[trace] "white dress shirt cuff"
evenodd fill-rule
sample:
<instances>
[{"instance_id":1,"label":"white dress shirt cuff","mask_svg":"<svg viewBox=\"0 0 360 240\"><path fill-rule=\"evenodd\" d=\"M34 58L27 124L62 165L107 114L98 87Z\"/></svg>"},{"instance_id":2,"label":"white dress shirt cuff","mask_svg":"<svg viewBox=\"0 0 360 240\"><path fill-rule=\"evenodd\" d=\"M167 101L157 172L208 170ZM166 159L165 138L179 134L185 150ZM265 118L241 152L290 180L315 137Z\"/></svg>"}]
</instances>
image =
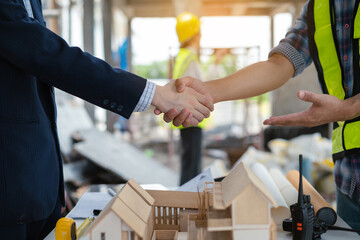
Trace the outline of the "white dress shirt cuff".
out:
<instances>
[{"instance_id":1,"label":"white dress shirt cuff","mask_svg":"<svg viewBox=\"0 0 360 240\"><path fill-rule=\"evenodd\" d=\"M141 112L146 111L149 107L151 103L155 93L156 88L156 84L148 80L147 80L145 88L134 110L134 112Z\"/></svg>"}]
</instances>

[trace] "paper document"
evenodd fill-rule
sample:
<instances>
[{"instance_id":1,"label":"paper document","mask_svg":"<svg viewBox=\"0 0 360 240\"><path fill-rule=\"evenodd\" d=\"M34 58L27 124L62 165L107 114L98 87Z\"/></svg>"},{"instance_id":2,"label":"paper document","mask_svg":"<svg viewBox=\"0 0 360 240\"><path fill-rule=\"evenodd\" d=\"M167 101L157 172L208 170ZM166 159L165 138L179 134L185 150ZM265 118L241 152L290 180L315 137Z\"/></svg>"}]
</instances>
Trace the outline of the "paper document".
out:
<instances>
[{"instance_id":1,"label":"paper document","mask_svg":"<svg viewBox=\"0 0 360 240\"><path fill-rule=\"evenodd\" d=\"M87 192L83 194L83 195L68 215L67 217L69 217L75 219L84 219L88 217L94 217L93 210L95 209L102 210L106 205L112 198L108 193L100 192Z\"/></svg>"},{"instance_id":2,"label":"paper document","mask_svg":"<svg viewBox=\"0 0 360 240\"><path fill-rule=\"evenodd\" d=\"M205 182L214 182L214 180L212 176L211 170L209 167L207 170L201 173L189 181L185 183L176 190L178 191L182 191L197 192L199 188L199 192L203 192L203 187Z\"/></svg>"}]
</instances>

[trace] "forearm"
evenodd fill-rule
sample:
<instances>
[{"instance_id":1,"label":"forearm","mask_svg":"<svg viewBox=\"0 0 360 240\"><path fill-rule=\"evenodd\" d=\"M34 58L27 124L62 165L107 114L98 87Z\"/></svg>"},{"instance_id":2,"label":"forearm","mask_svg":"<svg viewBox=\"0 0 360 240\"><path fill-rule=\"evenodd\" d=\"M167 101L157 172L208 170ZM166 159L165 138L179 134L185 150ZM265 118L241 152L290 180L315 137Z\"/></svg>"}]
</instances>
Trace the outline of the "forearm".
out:
<instances>
[{"instance_id":1,"label":"forearm","mask_svg":"<svg viewBox=\"0 0 360 240\"><path fill-rule=\"evenodd\" d=\"M293 76L295 70L291 62L284 56L280 54L274 54L266 61L256 63L238 71L233 74L221 79L205 82L206 86L214 99L214 103L224 101L240 99L256 96L275 89L282 85Z\"/></svg>"}]
</instances>

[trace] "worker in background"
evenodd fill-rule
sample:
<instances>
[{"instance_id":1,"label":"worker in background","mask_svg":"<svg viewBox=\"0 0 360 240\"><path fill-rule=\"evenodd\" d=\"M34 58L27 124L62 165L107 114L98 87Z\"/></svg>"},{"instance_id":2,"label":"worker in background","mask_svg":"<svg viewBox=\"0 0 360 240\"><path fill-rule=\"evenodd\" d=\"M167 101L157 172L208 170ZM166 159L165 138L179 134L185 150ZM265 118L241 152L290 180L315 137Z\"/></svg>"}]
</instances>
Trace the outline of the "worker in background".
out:
<instances>
[{"instance_id":1,"label":"worker in background","mask_svg":"<svg viewBox=\"0 0 360 240\"><path fill-rule=\"evenodd\" d=\"M214 53L212 57L212 61L207 70L207 74L204 74L201 65L199 57L200 55L201 23L198 17L193 14L188 12L184 12L177 17L176 31L180 45L180 49L175 61L173 73L173 80L185 76L190 76L205 81L208 79L215 79L221 76L225 70L220 67L220 63L225 56L230 52L226 49L214 49ZM181 156L181 174L180 185L185 183L200 173L202 169L202 137L203 131L211 119L204 119L197 127L191 126L187 128L179 127L180 131L182 151Z\"/></svg>"},{"instance_id":2,"label":"worker in background","mask_svg":"<svg viewBox=\"0 0 360 240\"><path fill-rule=\"evenodd\" d=\"M198 79L203 80L204 76L201 67L199 58L201 34L200 28L201 24L199 18L193 14L186 12L184 12L177 17L176 31L180 45L180 49L175 61L173 73L173 80L185 76L190 76ZM181 144L182 148L181 157L181 173L180 186L200 173L202 166L202 128L204 128L206 123L203 121L197 126L191 126L187 128L180 127Z\"/></svg>"},{"instance_id":3,"label":"worker in background","mask_svg":"<svg viewBox=\"0 0 360 240\"><path fill-rule=\"evenodd\" d=\"M317 94L306 91L298 91L298 98L313 104L308 110L298 113L275 117L265 120L263 124L277 125L316 126L334 121L332 153L335 164L334 169L334 177L336 185L337 205L337 214L353 228L360 229L360 96L359 40L360 36L360 11L356 0L337 0L333 1L317 0L310 0L305 5L295 23L278 46L272 49L267 60L253 64L233 74L221 79L204 83L196 79L189 77L178 79L176 83L178 92L184 90L186 86L191 87L202 93L211 93L214 103L222 101L241 99L258 95L275 89L281 86L292 77L298 75L314 61L317 70L320 84L324 94ZM181 114L172 122L176 123L185 118L186 114ZM186 122L182 126L189 126Z\"/></svg>"}]
</instances>

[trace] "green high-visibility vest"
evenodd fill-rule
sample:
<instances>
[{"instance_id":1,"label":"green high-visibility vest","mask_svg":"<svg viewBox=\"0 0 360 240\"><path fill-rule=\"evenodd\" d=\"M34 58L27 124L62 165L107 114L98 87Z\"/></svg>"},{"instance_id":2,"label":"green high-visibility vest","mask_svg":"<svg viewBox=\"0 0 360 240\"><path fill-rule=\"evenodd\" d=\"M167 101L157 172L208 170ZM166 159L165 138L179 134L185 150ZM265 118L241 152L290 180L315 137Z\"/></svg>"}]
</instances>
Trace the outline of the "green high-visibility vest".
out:
<instances>
[{"instance_id":1,"label":"green high-visibility vest","mask_svg":"<svg viewBox=\"0 0 360 240\"><path fill-rule=\"evenodd\" d=\"M173 79L176 79L184 76L186 70L189 66L192 61L200 62L199 61L199 59L197 55L193 52L185 48L180 48L179 52L175 60L175 63L173 73ZM198 127L203 128L205 128L207 123L208 119L204 119L201 123L198 124ZM177 128L181 129L184 127L176 127L172 124L172 128Z\"/></svg>"},{"instance_id":2,"label":"green high-visibility vest","mask_svg":"<svg viewBox=\"0 0 360 240\"><path fill-rule=\"evenodd\" d=\"M176 79L182 77L192 61L200 62L199 61L199 59L197 55L193 52L185 48L180 48L178 55L176 56L174 68L173 73L173 79Z\"/></svg>"},{"instance_id":3,"label":"green high-visibility vest","mask_svg":"<svg viewBox=\"0 0 360 240\"><path fill-rule=\"evenodd\" d=\"M339 47L337 43L333 1L329 0L310 0L308 7L308 32L311 55L317 70L320 84L324 93L332 95L343 101L346 97L344 87L344 83L342 63L339 61L340 57ZM332 152L334 161L352 153L360 152L360 117L353 119L334 123L333 137L332 142ZM358 9L359 1L357 1L354 14L356 13L352 26L353 40L354 76L354 84L353 95L358 94L357 85L359 82L359 50L360 28L360 15Z\"/></svg>"}]
</instances>

